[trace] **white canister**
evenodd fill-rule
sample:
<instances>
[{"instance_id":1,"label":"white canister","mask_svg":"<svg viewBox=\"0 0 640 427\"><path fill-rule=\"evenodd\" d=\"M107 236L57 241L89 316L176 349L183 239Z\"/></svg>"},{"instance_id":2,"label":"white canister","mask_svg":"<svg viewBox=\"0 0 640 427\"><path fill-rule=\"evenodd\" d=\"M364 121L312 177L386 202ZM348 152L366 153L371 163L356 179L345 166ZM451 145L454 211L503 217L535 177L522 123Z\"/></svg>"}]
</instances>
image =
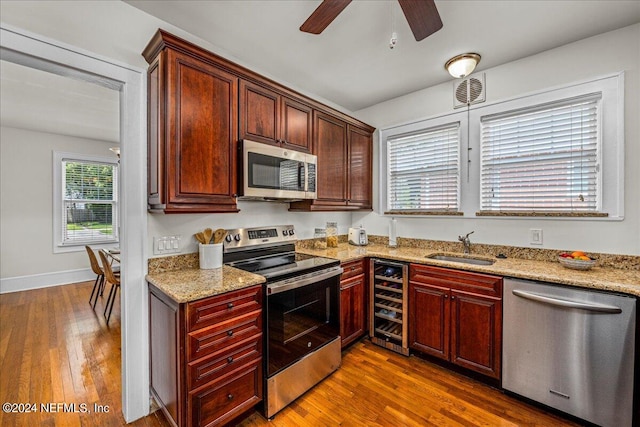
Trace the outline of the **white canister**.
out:
<instances>
[{"instance_id":1,"label":"white canister","mask_svg":"<svg viewBox=\"0 0 640 427\"><path fill-rule=\"evenodd\" d=\"M223 245L222 243L214 244L205 244L199 243L199 259L200 269L213 269L222 267L222 261Z\"/></svg>"}]
</instances>

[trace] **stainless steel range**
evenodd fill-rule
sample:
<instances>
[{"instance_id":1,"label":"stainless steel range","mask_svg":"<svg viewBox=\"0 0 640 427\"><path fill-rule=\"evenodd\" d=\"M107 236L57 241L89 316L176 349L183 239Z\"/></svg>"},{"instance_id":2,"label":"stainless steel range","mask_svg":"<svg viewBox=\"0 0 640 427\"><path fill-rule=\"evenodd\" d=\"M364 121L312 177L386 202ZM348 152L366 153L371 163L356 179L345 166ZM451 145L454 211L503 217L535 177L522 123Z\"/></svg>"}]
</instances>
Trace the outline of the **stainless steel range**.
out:
<instances>
[{"instance_id":1,"label":"stainless steel range","mask_svg":"<svg viewBox=\"0 0 640 427\"><path fill-rule=\"evenodd\" d=\"M293 225L228 230L224 244L224 264L267 277L265 296L265 355L264 359L265 387L264 412L267 418L271 418L280 410L337 369L341 362L341 354L339 314L339 283L342 269L338 260L295 253L295 231Z\"/></svg>"}]
</instances>

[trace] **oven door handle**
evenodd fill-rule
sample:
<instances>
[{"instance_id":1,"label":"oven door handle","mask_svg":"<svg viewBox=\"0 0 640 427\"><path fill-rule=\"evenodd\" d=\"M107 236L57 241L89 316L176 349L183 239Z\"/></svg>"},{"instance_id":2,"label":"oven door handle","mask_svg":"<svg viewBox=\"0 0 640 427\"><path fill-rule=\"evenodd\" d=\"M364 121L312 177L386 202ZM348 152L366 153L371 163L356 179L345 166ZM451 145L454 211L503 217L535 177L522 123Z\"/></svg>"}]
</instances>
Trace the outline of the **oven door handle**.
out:
<instances>
[{"instance_id":1,"label":"oven door handle","mask_svg":"<svg viewBox=\"0 0 640 427\"><path fill-rule=\"evenodd\" d=\"M336 276L340 276L343 271L342 267L334 267L329 269L328 269L285 280L278 282L267 284L267 294L271 295L302 287L328 279Z\"/></svg>"}]
</instances>

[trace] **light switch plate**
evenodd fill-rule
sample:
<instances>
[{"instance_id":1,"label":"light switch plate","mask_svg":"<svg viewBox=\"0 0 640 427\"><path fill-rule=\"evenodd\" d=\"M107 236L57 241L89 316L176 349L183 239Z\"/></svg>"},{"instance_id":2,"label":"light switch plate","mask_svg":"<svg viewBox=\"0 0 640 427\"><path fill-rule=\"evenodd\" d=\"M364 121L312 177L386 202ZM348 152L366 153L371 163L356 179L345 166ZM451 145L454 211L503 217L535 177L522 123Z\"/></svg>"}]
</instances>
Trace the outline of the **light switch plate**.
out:
<instances>
[{"instance_id":1,"label":"light switch plate","mask_svg":"<svg viewBox=\"0 0 640 427\"><path fill-rule=\"evenodd\" d=\"M158 255L174 253L179 253L180 251L181 235L176 235L172 236L153 237L153 251L154 255Z\"/></svg>"},{"instance_id":2,"label":"light switch plate","mask_svg":"<svg viewBox=\"0 0 640 427\"><path fill-rule=\"evenodd\" d=\"M543 233L542 229L530 229L530 244L535 245L542 245L543 243Z\"/></svg>"}]
</instances>

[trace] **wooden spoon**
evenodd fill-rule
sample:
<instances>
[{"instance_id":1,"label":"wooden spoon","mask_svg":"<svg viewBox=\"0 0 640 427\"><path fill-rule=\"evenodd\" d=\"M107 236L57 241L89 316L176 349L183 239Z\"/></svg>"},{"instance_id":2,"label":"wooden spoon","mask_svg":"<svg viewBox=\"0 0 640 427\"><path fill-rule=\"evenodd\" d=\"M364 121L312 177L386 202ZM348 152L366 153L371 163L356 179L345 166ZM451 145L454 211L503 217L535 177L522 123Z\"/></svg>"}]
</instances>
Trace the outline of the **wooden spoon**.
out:
<instances>
[{"instance_id":1,"label":"wooden spoon","mask_svg":"<svg viewBox=\"0 0 640 427\"><path fill-rule=\"evenodd\" d=\"M205 236L204 236L203 232L198 232L194 234L194 236L198 242L202 244L206 244L205 240Z\"/></svg>"},{"instance_id":2,"label":"wooden spoon","mask_svg":"<svg viewBox=\"0 0 640 427\"><path fill-rule=\"evenodd\" d=\"M205 244L210 244L213 236L213 230L210 228L206 228L203 233L204 235L205 240Z\"/></svg>"},{"instance_id":3,"label":"wooden spoon","mask_svg":"<svg viewBox=\"0 0 640 427\"><path fill-rule=\"evenodd\" d=\"M226 230L222 229L216 229L214 233L214 244L222 243L222 242L226 235Z\"/></svg>"}]
</instances>

